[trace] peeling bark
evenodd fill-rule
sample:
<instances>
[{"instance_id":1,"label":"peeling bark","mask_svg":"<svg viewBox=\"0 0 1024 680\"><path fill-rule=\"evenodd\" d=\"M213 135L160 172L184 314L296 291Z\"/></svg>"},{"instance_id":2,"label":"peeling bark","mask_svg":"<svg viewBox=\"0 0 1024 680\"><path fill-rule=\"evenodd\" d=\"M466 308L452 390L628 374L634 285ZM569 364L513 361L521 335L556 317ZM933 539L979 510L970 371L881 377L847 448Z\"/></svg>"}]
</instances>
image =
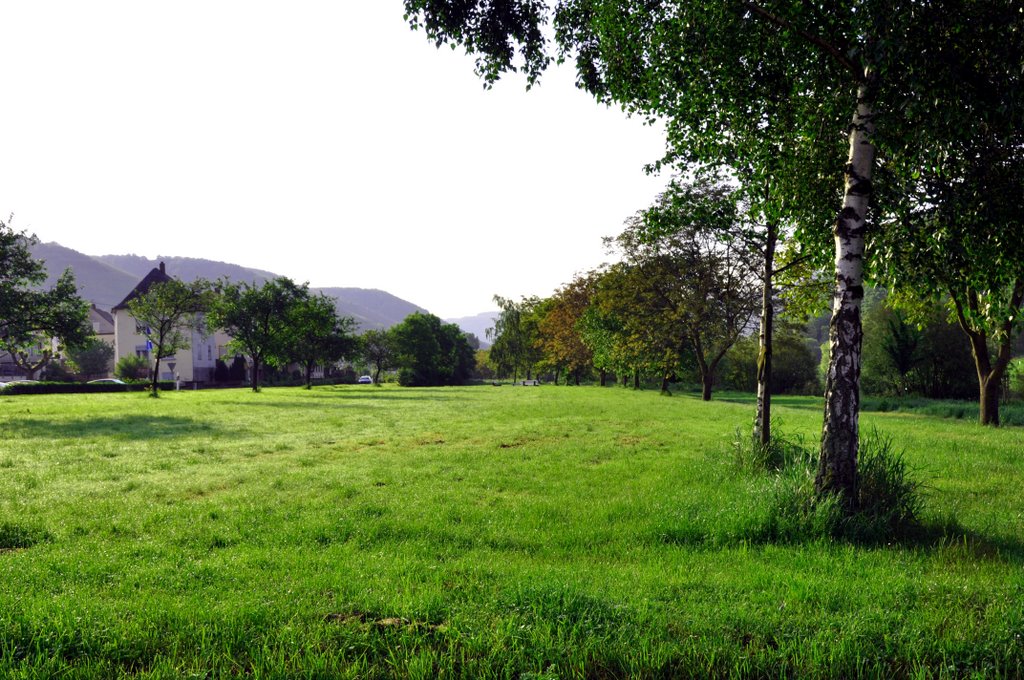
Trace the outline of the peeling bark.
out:
<instances>
[{"instance_id":1,"label":"peeling bark","mask_svg":"<svg viewBox=\"0 0 1024 680\"><path fill-rule=\"evenodd\" d=\"M830 330L830 361L826 378L825 402L820 460L815 485L818 494L838 494L847 510L855 509L857 496L857 457L859 441L859 387L862 343L861 306L863 295L863 257L865 244L866 218L872 191L871 182L875 153L872 136L874 130L872 101L873 75L869 69L857 93L857 105L850 132L849 160L845 170L845 189L843 206L834 229L836 252L835 259L836 281Z\"/></svg>"},{"instance_id":2,"label":"peeling bark","mask_svg":"<svg viewBox=\"0 0 1024 680\"><path fill-rule=\"evenodd\" d=\"M753 434L754 439L763 446L769 445L771 438L771 392L773 341L773 318L774 314L773 293L774 258L778 231L777 225L769 223L767 229L764 255L763 272L762 305L759 336L759 351L757 367L757 406Z\"/></svg>"}]
</instances>

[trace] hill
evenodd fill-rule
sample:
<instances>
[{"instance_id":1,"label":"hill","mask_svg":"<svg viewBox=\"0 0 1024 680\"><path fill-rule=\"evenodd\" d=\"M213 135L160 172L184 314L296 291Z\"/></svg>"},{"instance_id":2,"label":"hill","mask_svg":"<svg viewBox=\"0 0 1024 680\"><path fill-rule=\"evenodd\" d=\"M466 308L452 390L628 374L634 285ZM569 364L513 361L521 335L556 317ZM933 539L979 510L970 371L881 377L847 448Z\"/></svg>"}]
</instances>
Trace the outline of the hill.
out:
<instances>
[{"instance_id":1,"label":"hill","mask_svg":"<svg viewBox=\"0 0 1024 680\"><path fill-rule=\"evenodd\" d=\"M481 341L481 346L485 348L489 346L486 335L487 329L493 328L496 318L500 316L500 311L495 310L478 314L473 316L447 319L445 321L449 323L453 323L457 325L465 332L474 333Z\"/></svg>"},{"instance_id":2,"label":"hill","mask_svg":"<svg viewBox=\"0 0 1024 680\"><path fill-rule=\"evenodd\" d=\"M54 243L34 245L32 252L34 257L44 261L48 275L46 286L52 285L66 268L73 269L81 296L107 311L122 300L147 273L164 261L168 274L189 282L198 278L216 279L225 278L234 282L261 283L278 275L271 272L250 268L235 264L198 258L168 256L152 259L136 255L112 255L90 256ZM381 290L350 287L329 287L310 290L321 292L335 299L338 314L355 318L361 329L382 329L401 322L407 315L425 309Z\"/></svg>"},{"instance_id":3,"label":"hill","mask_svg":"<svg viewBox=\"0 0 1024 680\"><path fill-rule=\"evenodd\" d=\"M329 287L310 289L336 299L336 307L340 315L354 317L363 329L384 329L401 322L408 315L417 312L426 312L427 310L384 291L376 289Z\"/></svg>"},{"instance_id":4,"label":"hill","mask_svg":"<svg viewBox=\"0 0 1024 680\"><path fill-rule=\"evenodd\" d=\"M80 295L104 310L108 310L121 301L142 277L53 242L37 244L31 248L33 258L44 261L48 276L43 286L48 287L53 285L64 270L70 268L74 272Z\"/></svg>"},{"instance_id":5,"label":"hill","mask_svg":"<svg viewBox=\"0 0 1024 680\"><path fill-rule=\"evenodd\" d=\"M93 258L97 260L132 274L140 279L158 265L161 261L165 263L167 271L186 282L201 278L215 280L224 277L234 282L261 283L278 276L274 273L229 263L199 258L164 256L152 259L136 255L100 255Z\"/></svg>"}]
</instances>

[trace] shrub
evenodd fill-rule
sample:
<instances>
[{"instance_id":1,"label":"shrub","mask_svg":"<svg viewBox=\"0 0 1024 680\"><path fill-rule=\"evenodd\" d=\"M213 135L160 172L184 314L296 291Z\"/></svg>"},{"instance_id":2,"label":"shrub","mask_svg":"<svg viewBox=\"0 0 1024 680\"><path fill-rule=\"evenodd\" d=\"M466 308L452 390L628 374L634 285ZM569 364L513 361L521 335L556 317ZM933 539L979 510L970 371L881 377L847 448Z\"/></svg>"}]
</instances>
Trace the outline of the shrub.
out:
<instances>
[{"instance_id":1,"label":"shrub","mask_svg":"<svg viewBox=\"0 0 1024 680\"><path fill-rule=\"evenodd\" d=\"M215 366L213 374L213 378L214 382L221 383L229 381L229 369L227 365L223 360L218 358L215 363Z\"/></svg>"},{"instance_id":2,"label":"shrub","mask_svg":"<svg viewBox=\"0 0 1024 680\"><path fill-rule=\"evenodd\" d=\"M245 382L247 379L247 365L244 357L236 355L233 359L228 371L228 380L232 382Z\"/></svg>"},{"instance_id":3,"label":"shrub","mask_svg":"<svg viewBox=\"0 0 1024 680\"><path fill-rule=\"evenodd\" d=\"M114 370L115 376L123 380L145 380L149 375L150 370L149 361L146 357L134 355L127 355L118 360Z\"/></svg>"},{"instance_id":4,"label":"shrub","mask_svg":"<svg viewBox=\"0 0 1024 680\"><path fill-rule=\"evenodd\" d=\"M42 382L40 383L17 383L6 387L1 390L4 395L62 394L118 393L123 392L138 392L148 390L151 385L141 382L122 384L114 384L108 383L92 384L72 382ZM167 391L175 390L175 383L171 381L162 381L158 383L158 390Z\"/></svg>"}]
</instances>

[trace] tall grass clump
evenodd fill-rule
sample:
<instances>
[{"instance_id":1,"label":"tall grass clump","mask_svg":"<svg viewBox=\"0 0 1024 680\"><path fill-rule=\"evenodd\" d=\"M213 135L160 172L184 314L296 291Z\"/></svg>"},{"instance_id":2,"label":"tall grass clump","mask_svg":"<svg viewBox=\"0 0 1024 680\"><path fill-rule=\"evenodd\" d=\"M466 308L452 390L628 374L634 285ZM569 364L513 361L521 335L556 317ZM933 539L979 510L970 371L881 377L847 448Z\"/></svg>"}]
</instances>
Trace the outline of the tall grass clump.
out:
<instances>
[{"instance_id":1,"label":"tall grass clump","mask_svg":"<svg viewBox=\"0 0 1024 680\"><path fill-rule=\"evenodd\" d=\"M0 522L0 551L25 549L50 539L50 534L46 530L36 527L17 524L9 522Z\"/></svg>"},{"instance_id":2,"label":"tall grass clump","mask_svg":"<svg viewBox=\"0 0 1024 680\"><path fill-rule=\"evenodd\" d=\"M747 539L763 542L794 542L823 539L868 543L879 543L910 538L922 528L923 492L921 483L915 479L903 453L896 449L892 439L873 430L861 440L858 464L858 489L853 511L845 510L836 495L817 495L814 486L817 454L801 438L779 435L766 447L753 440L749 444L738 439L734 446L738 460L745 468L771 472L767 490L759 488L766 498L766 509L759 522L747 525Z\"/></svg>"},{"instance_id":3,"label":"tall grass clump","mask_svg":"<svg viewBox=\"0 0 1024 680\"><path fill-rule=\"evenodd\" d=\"M813 466L815 459L815 452L806 442L802 434L788 435L782 432L780 423L773 420L771 427L772 435L768 443L762 444L756 437L743 434L740 428L736 428L732 449L736 463L742 469L757 472L780 472L787 469Z\"/></svg>"}]
</instances>

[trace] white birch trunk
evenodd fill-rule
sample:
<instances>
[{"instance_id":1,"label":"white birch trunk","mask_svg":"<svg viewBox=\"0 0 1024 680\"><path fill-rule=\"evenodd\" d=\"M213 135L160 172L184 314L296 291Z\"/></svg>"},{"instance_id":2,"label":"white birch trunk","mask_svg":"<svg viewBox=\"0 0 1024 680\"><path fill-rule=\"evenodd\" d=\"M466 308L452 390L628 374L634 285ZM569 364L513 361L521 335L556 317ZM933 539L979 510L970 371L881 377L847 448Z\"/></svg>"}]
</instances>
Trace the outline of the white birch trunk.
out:
<instances>
[{"instance_id":1,"label":"white birch trunk","mask_svg":"<svg viewBox=\"0 0 1024 680\"><path fill-rule=\"evenodd\" d=\"M830 360L826 381L824 419L819 467L816 479L817 493L838 493L847 509L856 507L859 398L859 386L862 342L861 305L863 297L863 257L865 245L866 218L872 192L871 181L875 152L872 137L874 131L872 97L872 74L868 72L857 92L857 105L850 134L849 160L845 172L845 189L843 205L835 226L835 256L836 286L830 330Z\"/></svg>"}]
</instances>

